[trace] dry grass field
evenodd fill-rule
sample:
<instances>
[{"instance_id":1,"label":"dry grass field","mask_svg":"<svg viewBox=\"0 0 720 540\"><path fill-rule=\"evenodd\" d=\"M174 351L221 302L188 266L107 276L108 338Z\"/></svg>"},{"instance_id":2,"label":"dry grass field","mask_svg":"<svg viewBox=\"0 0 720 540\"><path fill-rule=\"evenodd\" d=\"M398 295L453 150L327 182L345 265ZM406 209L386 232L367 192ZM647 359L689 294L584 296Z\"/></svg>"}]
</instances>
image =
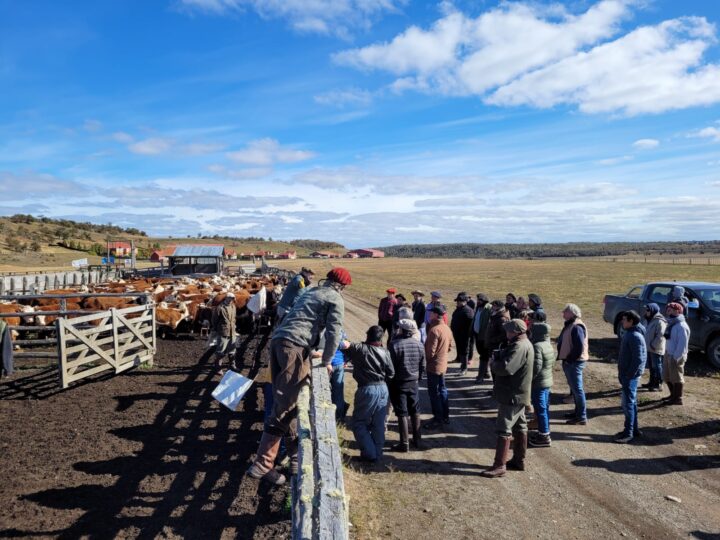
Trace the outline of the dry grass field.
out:
<instances>
[{"instance_id":1,"label":"dry grass field","mask_svg":"<svg viewBox=\"0 0 720 540\"><path fill-rule=\"evenodd\" d=\"M595 337L608 337L612 335L612 328L602 320L603 296L607 293L624 293L633 285L655 280L671 280L720 281L720 266L710 266L615 262L590 259L512 260L444 259L407 259L388 258L375 260L369 259L316 260L277 261L278 266L296 270L303 266L309 266L320 276L336 264L349 268L353 278L353 285L348 289L348 293L376 305L387 287L394 286L411 300L410 291L418 287L427 294L432 290L442 291L447 308L454 309L453 296L461 290L473 295L483 291L492 298L504 299L506 292L512 292L519 296L535 292L542 297L552 325L558 329L561 321L560 311L568 301L578 304Z\"/></svg>"}]
</instances>

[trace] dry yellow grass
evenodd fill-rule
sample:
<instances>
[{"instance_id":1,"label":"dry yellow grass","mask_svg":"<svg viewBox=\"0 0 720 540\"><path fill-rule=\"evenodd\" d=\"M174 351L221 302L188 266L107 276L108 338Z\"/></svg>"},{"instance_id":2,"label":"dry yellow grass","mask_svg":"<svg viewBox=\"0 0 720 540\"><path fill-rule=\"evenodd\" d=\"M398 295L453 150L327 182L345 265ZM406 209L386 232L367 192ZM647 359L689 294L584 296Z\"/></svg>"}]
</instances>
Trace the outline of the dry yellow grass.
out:
<instances>
[{"instance_id":1,"label":"dry yellow grass","mask_svg":"<svg viewBox=\"0 0 720 540\"><path fill-rule=\"evenodd\" d=\"M512 260L442 259L408 259L388 258L384 259L300 260L272 263L282 267L296 270L303 266L309 266L321 277L333 266L346 266L353 276L353 284L347 292L376 305L387 287L394 286L410 300L410 290L420 287L427 295L432 289L443 292L445 303L451 311L454 307L454 295L461 290L473 295L483 291L493 299L503 299L508 291L526 297L530 293L539 294L543 299L551 324L557 328L561 323L560 312L566 303L571 302L579 305L583 311L583 317L590 327L595 337L612 336L612 328L602 320L603 296L607 293L624 293L633 285L655 280L673 280L720 281L720 266L708 266L615 262L590 259Z\"/></svg>"}]
</instances>

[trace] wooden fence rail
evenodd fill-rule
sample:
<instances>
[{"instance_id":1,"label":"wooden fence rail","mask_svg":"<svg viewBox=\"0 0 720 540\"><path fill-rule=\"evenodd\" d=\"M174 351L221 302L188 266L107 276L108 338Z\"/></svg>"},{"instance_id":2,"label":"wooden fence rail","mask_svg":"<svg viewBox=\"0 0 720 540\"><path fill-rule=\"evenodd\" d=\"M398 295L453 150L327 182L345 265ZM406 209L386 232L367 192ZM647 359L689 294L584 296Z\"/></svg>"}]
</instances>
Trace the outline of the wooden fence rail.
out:
<instances>
[{"instance_id":1,"label":"wooden fence rail","mask_svg":"<svg viewBox=\"0 0 720 540\"><path fill-rule=\"evenodd\" d=\"M331 402L330 383L327 371L319 361L314 361L311 373L311 382L302 389L298 402L298 427L299 443L298 476L293 480L292 493L292 539L297 540L346 540L349 535L348 507L344 486L341 454L336 430L335 407Z\"/></svg>"},{"instance_id":2,"label":"wooden fence rail","mask_svg":"<svg viewBox=\"0 0 720 540\"><path fill-rule=\"evenodd\" d=\"M17 294L36 293L46 290L66 288L76 286L103 283L120 275L119 270L102 268L93 270L84 270L49 272L5 273L0 275L0 295L9 294Z\"/></svg>"}]
</instances>

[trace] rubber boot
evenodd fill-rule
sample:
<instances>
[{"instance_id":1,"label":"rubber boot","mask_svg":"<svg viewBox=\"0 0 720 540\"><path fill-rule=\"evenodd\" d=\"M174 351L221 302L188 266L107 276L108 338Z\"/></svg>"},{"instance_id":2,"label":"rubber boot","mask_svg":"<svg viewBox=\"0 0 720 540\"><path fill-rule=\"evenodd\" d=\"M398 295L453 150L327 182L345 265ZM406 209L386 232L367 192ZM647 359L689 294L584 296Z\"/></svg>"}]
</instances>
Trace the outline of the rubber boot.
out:
<instances>
[{"instance_id":1,"label":"rubber boot","mask_svg":"<svg viewBox=\"0 0 720 540\"><path fill-rule=\"evenodd\" d=\"M670 392L670 395L666 397L662 398L662 401L669 402L673 401L675 397L675 394L674 383L666 382L666 384Z\"/></svg>"},{"instance_id":2,"label":"rubber boot","mask_svg":"<svg viewBox=\"0 0 720 540\"><path fill-rule=\"evenodd\" d=\"M298 472L298 436L285 436L284 439L287 456L289 459L289 471L292 476L296 476Z\"/></svg>"},{"instance_id":3,"label":"rubber boot","mask_svg":"<svg viewBox=\"0 0 720 540\"><path fill-rule=\"evenodd\" d=\"M504 476L506 472L506 464L508 459L511 441L512 441L512 437L506 436L498 436L496 444L496 452L493 466L489 469L481 473L481 476L489 478L496 478Z\"/></svg>"},{"instance_id":4,"label":"rubber boot","mask_svg":"<svg viewBox=\"0 0 720 540\"><path fill-rule=\"evenodd\" d=\"M527 446L528 436L527 432L520 432L513 435L513 456L511 460L507 462L507 468L512 470L523 471L525 470L525 461Z\"/></svg>"},{"instance_id":5,"label":"rubber boot","mask_svg":"<svg viewBox=\"0 0 720 540\"><path fill-rule=\"evenodd\" d=\"M284 484L286 480L284 476L277 472L274 468L274 464L280 447L281 437L263 432L255 461L248 470L247 473L251 477L264 480L275 485L280 485Z\"/></svg>"},{"instance_id":6,"label":"rubber boot","mask_svg":"<svg viewBox=\"0 0 720 540\"><path fill-rule=\"evenodd\" d=\"M411 443L414 449L419 450L423 450L425 449L422 443L421 430L421 421L420 414L415 413L410 419L412 431L412 441Z\"/></svg>"},{"instance_id":7,"label":"rubber boot","mask_svg":"<svg viewBox=\"0 0 720 540\"><path fill-rule=\"evenodd\" d=\"M669 403L672 405L683 405L683 397L684 383L674 383L675 392L674 399Z\"/></svg>"},{"instance_id":8,"label":"rubber boot","mask_svg":"<svg viewBox=\"0 0 720 540\"><path fill-rule=\"evenodd\" d=\"M398 444L392 446L391 451L405 453L409 451L408 432L409 417L403 416L398 418L398 424L399 434L400 440Z\"/></svg>"}]
</instances>

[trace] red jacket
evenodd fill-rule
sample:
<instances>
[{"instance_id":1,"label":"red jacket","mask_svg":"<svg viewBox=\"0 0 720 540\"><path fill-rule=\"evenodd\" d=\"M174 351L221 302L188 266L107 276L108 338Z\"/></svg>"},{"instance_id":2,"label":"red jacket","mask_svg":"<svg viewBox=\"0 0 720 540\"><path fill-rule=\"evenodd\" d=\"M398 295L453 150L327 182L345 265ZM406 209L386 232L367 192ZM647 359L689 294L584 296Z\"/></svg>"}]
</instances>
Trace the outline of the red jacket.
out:
<instances>
[{"instance_id":1,"label":"red jacket","mask_svg":"<svg viewBox=\"0 0 720 540\"><path fill-rule=\"evenodd\" d=\"M394 312L398 302L396 298L392 298L384 297L380 302L378 310L378 317L379 321L386 321L391 322L393 318Z\"/></svg>"}]
</instances>

